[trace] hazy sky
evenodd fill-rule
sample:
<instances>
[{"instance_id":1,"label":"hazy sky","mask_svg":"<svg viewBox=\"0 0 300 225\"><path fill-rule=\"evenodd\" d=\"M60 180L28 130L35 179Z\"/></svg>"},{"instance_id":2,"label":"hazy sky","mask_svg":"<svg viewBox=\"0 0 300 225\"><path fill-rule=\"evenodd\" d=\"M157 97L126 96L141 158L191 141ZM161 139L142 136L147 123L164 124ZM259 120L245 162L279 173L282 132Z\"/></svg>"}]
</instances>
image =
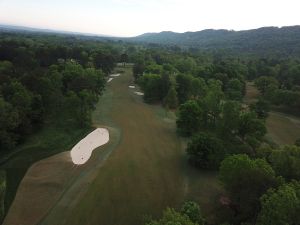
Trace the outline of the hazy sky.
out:
<instances>
[{"instance_id":1,"label":"hazy sky","mask_svg":"<svg viewBox=\"0 0 300 225\"><path fill-rule=\"evenodd\" d=\"M165 30L178 32L195 31L211 28L218 29L222 28L227 29L241 30L261 27L264 26L277 26L300 25L300 0L147 0L49 0L0 0L0 24L7 24L72 31L121 36L133 36L148 32L157 32Z\"/></svg>"}]
</instances>

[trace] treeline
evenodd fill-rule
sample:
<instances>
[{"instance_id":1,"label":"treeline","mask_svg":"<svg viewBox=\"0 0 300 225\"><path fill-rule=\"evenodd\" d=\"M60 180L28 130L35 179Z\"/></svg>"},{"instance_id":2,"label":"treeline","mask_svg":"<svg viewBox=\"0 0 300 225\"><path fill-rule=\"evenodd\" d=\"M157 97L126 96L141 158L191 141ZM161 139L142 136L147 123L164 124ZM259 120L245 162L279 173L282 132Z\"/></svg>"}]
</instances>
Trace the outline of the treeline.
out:
<instances>
[{"instance_id":1,"label":"treeline","mask_svg":"<svg viewBox=\"0 0 300 225\"><path fill-rule=\"evenodd\" d=\"M279 104L289 108L299 106L299 77L298 73L299 63L298 59L286 59L282 61L277 61L273 59L222 58L216 57L214 55L153 49L144 50L136 62L133 71L136 81L144 92L144 100L149 103L162 103L166 108L174 110L177 115L177 130L179 135L190 138L186 150L188 160L191 165L203 170L212 170L219 171L218 178L224 189L225 193L216 204L214 224L257 224L261 225L276 224L297 224L300 220L298 213L300 206L300 149L298 141L295 145L280 147L274 146L265 139L266 129L265 122L272 104ZM193 221L189 217L168 209L161 220L153 221L148 224L167 224L171 223L190 224L207 224L202 220L197 222ZM262 96L248 106L244 100L246 82L254 81Z\"/></svg>"},{"instance_id":2,"label":"treeline","mask_svg":"<svg viewBox=\"0 0 300 225\"><path fill-rule=\"evenodd\" d=\"M264 27L256 29L241 31L223 30L225 29L217 30L210 29L194 32L176 33L168 31L157 33L147 33L136 37L130 38L128 40L147 44L155 45L153 44L159 45L178 46L182 48L190 48L211 51L220 51L224 50L229 53L243 55L258 55L263 56L275 54L277 57L295 56L299 57L300 49L299 41L300 35L300 26L288 26L286 27Z\"/></svg>"},{"instance_id":3,"label":"treeline","mask_svg":"<svg viewBox=\"0 0 300 225\"><path fill-rule=\"evenodd\" d=\"M12 149L29 135L45 123L66 123L70 126L86 126L90 125L91 119L91 112L103 90L105 85L105 75L110 73L113 69L122 52L122 47L96 41L77 39L74 37L63 37L51 35L19 34L1 33L0 44L0 147L1 151L7 151Z\"/></svg>"},{"instance_id":4,"label":"treeline","mask_svg":"<svg viewBox=\"0 0 300 225\"><path fill-rule=\"evenodd\" d=\"M263 99L279 109L295 113L300 115L300 63L299 59L291 59L282 61L263 59L265 60L253 61L249 63L249 68L251 71L251 77L248 78L253 79L256 86L260 92Z\"/></svg>"}]
</instances>

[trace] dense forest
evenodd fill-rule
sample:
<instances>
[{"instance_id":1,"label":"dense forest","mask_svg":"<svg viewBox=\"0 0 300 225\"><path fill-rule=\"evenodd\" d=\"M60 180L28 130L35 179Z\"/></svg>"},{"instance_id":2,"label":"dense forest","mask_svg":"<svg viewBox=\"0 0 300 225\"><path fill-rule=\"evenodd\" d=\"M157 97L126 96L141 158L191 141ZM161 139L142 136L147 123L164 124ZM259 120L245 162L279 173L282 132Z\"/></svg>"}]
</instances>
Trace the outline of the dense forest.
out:
<instances>
[{"instance_id":1,"label":"dense forest","mask_svg":"<svg viewBox=\"0 0 300 225\"><path fill-rule=\"evenodd\" d=\"M180 224L184 225L203 224L247 224L270 225L299 224L300 196L300 136L294 145L279 146L265 138L268 113L273 109L300 115L300 58L296 57L299 52L299 26L289 28L266 28L254 31L241 32L225 31L203 31L202 33L170 34L175 39L170 44L192 47L217 48L221 45L223 49L234 50L229 55L224 52L199 50L169 46L147 46L115 40L105 41L87 37L61 34L2 32L0 40L0 153L3 157L12 152L30 136L49 124L54 123L58 126L70 126L78 129L91 126L91 113L105 88L106 78L113 70L118 62L133 62L132 72L136 83L144 93L144 101L149 104L159 104L176 115L176 123L178 136L187 140L186 158L190 166L205 171L216 171L224 192L214 209L215 216L214 221L209 221L201 212L201 206L192 201L185 202L180 209L167 208L161 219L147 221L149 225ZM244 101L247 83L253 83L260 93L256 101L249 104ZM146 35L133 40L165 44L166 40L155 35ZM262 57L260 53L272 49L270 53L283 51L280 58L272 56ZM250 57L237 53L245 50L257 54ZM1 182L1 205L3 203L5 184ZM195 36L186 43L182 36ZM5 173L1 174L1 181L5 181ZM3 205L0 214L5 214ZM274 38L278 34L282 40Z\"/></svg>"},{"instance_id":2,"label":"dense forest","mask_svg":"<svg viewBox=\"0 0 300 225\"><path fill-rule=\"evenodd\" d=\"M142 43L148 43L175 46L194 49L203 49L212 51L219 50L225 50L231 53L236 53L248 55L269 55L274 54L278 57L295 56L299 56L300 50L299 40L300 40L300 26L292 26L290 27L284 27L280 28L274 27L267 27L251 30L240 31L224 30L214 30L210 29L196 32L177 33L166 31L159 33L148 33L135 37L129 39L129 40Z\"/></svg>"},{"instance_id":3,"label":"dense forest","mask_svg":"<svg viewBox=\"0 0 300 225\"><path fill-rule=\"evenodd\" d=\"M144 100L148 103L161 103L168 109L176 112L178 134L189 139L186 150L187 158L191 166L196 167L202 170L219 171L219 180L225 191L215 209L216 219L215 224L298 224L300 219L297 213L300 206L299 172L300 164L300 152L299 139L294 145L284 146L278 146L265 138L266 131L266 120L269 111L273 109L292 112L299 115L300 103L300 70L298 58L280 59L258 57L247 59L240 56L220 58L206 53L176 53L165 50L151 49L144 51L136 62L133 71L136 81L144 92ZM152 225L175 223L186 224L206 224L205 220L198 205L193 202L189 202L182 206L189 209L179 211L167 209L161 220L148 222ZM249 104L244 102L246 83L253 82L260 93L259 99Z\"/></svg>"},{"instance_id":4,"label":"dense forest","mask_svg":"<svg viewBox=\"0 0 300 225\"><path fill-rule=\"evenodd\" d=\"M90 112L93 108L104 88L105 80L105 75L111 72L114 67L118 57L119 49L111 46L95 42L87 42L83 40L78 40L74 37L65 38L53 35L52 36L42 35L12 35L3 33L1 36L0 43L0 84L1 96L0 100L1 108L1 118L0 147L1 151L6 151L13 148L29 134L53 116L57 117L57 113L64 114L68 114L69 123L78 123L78 126L84 126L90 123Z\"/></svg>"}]
</instances>

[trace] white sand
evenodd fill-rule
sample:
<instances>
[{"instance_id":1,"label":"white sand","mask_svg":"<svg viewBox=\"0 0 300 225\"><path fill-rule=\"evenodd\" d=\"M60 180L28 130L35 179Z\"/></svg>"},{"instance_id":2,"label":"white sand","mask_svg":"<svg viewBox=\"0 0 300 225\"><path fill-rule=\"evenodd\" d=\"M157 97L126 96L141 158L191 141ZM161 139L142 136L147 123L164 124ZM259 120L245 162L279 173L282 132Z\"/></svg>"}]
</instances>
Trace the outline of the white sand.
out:
<instances>
[{"instance_id":1,"label":"white sand","mask_svg":"<svg viewBox=\"0 0 300 225\"><path fill-rule=\"evenodd\" d=\"M74 146L71 151L71 157L74 164L79 165L85 164L89 159L90 158L93 151L94 150L99 147L105 144L109 141L109 133L107 129L102 128L98 128L92 132Z\"/></svg>"},{"instance_id":2,"label":"white sand","mask_svg":"<svg viewBox=\"0 0 300 225\"><path fill-rule=\"evenodd\" d=\"M136 87L134 86L130 86L128 87L134 89Z\"/></svg>"},{"instance_id":3,"label":"white sand","mask_svg":"<svg viewBox=\"0 0 300 225\"><path fill-rule=\"evenodd\" d=\"M122 74L112 74L109 76L114 77L118 77Z\"/></svg>"},{"instance_id":4,"label":"white sand","mask_svg":"<svg viewBox=\"0 0 300 225\"><path fill-rule=\"evenodd\" d=\"M114 78L109 78L107 81L107 83L111 82L113 79Z\"/></svg>"},{"instance_id":5,"label":"white sand","mask_svg":"<svg viewBox=\"0 0 300 225\"><path fill-rule=\"evenodd\" d=\"M144 96L144 93L140 92L133 92L136 94L140 96Z\"/></svg>"}]
</instances>

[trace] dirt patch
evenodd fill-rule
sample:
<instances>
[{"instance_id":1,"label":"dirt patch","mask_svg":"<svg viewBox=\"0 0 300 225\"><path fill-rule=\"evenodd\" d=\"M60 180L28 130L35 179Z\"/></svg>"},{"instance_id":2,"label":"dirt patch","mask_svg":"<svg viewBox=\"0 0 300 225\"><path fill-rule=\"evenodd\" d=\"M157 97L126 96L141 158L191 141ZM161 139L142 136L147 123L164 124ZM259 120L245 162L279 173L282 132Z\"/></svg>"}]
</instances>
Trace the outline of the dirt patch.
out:
<instances>
[{"instance_id":1,"label":"dirt patch","mask_svg":"<svg viewBox=\"0 0 300 225\"><path fill-rule=\"evenodd\" d=\"M260 94L256 87L255 88L254 82L247 82L246 85L246 93L244 99L244 101L246 104L250 104L256 101L258 98Z\"/></svg>"}]
</instances>

